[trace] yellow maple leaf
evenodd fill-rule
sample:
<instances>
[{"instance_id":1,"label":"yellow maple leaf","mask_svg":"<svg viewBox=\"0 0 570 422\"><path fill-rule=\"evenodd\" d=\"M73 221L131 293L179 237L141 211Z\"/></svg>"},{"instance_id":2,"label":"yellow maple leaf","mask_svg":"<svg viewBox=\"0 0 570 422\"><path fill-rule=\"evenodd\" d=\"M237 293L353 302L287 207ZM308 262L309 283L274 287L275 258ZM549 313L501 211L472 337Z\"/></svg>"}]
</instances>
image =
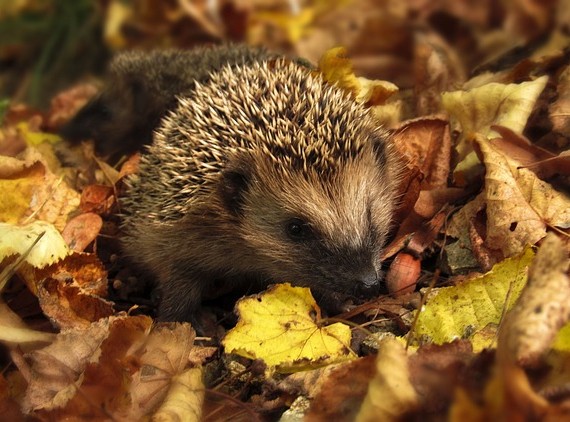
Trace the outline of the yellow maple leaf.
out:
<instances>
[{"instance_id":1,"label":"yellow maple leaf","mask_svg":"<svg viewBox=\"0 0 570 422\"><path fill-rule=\"evenodd\" d=\"M294 287L286 283L273 286L262 294L245 298L239 301L236 307L240 317L237 326L228 332L222 343L228 353L234 353L252 359L262 359L270 370L275 369L281 372L293 372L354 358L356 355L349 348L351 336L350 327L339 322L328 326L322 326L320 311L308 288Z\"/></svg>"},{"instance_id":2,"label":"yellow maple leaf","mask_svg":"<svg viewBox=\"0 0 570 422\"><path fill-rule=\"evenodd\" d=\"M477 132L485 137L493 137L498 135L490 127L494 125L504 126L519 134L523 131L524 127L538 97L545 87L549 76L544 76L532 81L515 84L490 83L467 91L459 91L442 93L442 105L452 118L458 122L462 131L457 143L458 163L455 170L457 176L468 178L477 173L479 162L470 141Z\"/></svg>"},{"instance_id":3,"label":"yellow maple leaf","mask_svg":"<svg viewBox=\"0 0 570 422\"><path fill-rule=\"evenodd\" d=\"M465 338L490 324L498 324L503 313L504 307L511 308L525 284L527 279L526 272L534 254L530 246L521 255L507 259L496 265L487 273L464 282L458 286L441 288L434 291L427 303L422 309L415 328L414 335L419 338L428 336L434 343L442 344L458 338Z\"/></svg>"}]
</instances>

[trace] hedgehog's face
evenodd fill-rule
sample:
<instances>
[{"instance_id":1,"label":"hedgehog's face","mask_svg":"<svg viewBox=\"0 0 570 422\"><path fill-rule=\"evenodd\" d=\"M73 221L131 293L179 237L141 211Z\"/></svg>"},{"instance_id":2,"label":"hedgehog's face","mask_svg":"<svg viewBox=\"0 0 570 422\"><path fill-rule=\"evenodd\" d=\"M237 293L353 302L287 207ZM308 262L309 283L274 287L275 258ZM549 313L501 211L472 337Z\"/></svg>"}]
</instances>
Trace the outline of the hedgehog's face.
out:
<instances>
[{"instance_id":1,"label":"hedgehog's face","mask_svg":"<svg viewBox=\"0 0 570 422\"><path fill-rule=\"evenodd\" d=\"M317 290L353 294L362 292L373 293L379 288L380 254L388 233L394 204L394 184L385 155L370 147L363 150L356 159L338 165L332 174L323 175L313 171L303 171L275 166L268 160L251 158L248 170L242 166L239 171L228 171L223 196L226 200L226 205L238 213L240 224L238 236L255 258L254 269L266 275L272 282L286 282L313 287Z\"/></svg>"}]
</instances>

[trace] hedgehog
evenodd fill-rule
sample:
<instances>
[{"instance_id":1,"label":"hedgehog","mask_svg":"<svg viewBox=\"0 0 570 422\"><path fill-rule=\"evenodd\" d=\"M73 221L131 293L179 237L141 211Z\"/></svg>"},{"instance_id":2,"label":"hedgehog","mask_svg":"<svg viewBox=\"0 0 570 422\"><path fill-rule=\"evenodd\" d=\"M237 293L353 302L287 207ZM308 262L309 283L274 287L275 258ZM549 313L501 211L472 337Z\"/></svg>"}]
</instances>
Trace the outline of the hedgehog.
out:
<instances>
[{"instance_id":1,"label":"hedgehog","mask_svg":"<svg viewBox=\"0 0 570 422\"><path fill-rule=\"evenodd\" d=\"M270 54L262 48L252 48L241 45L227 44L213 48L204 47L191 50L175 50L129 51L117 55L110 65L104 89L84 107L61 130L61 136L73 145L88 139L94 140L95 150L98 155L107 157L113 162L124 156L140 150L146 145L151 143L153 131L168 111L174 109L178 103L177 96L190 96L197 83L206 83L212 72L226 65L234 65L245 64L270 58Z\"/></svg>"},{"instance_id":2,"label":"hedgehog","mask_svg":"<svg viewBox=\"0 0 570 422\"><path fill-rule=\"evenodd\" d=\"M124 234L123 245L125 254L136 266L157 280L161 295L158 316L162 321L194 321L203 297L223 288L234 289L244 285L261 287L280 282L309 287L321 305L331 313L341 309L339 298L375 294L381 283L381 252L390 230L400 166L386 131L380 127L369 110L354 101L349 94L302 64L283 58L271 58L232 66L226 65L211 74L205 83L196 82L191 96L181 96L175 109L167 114L155 132L154 140L141 156L139 171L127 180L127 194L121 201Z\"/></svg>"}]
</instances>

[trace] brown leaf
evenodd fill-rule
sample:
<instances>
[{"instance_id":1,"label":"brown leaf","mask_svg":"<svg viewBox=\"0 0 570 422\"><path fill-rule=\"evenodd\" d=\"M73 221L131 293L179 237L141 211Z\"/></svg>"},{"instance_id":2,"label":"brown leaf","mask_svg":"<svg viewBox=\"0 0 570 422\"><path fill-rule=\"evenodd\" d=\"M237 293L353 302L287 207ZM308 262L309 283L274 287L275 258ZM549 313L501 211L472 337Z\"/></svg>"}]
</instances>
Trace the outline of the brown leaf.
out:
<instances>
[{"instance_id":1,"label":"brown leaf","mask_svg":"<svg viewBox=\"0 0 570 422\"><path fill-rule=\"evenodd\" d=\"M83 329L65 330L59 334L54 343L29 355L31 375L23 406L24 412L38 416L45 420L62 420L79 415L86 419L109 420L140 420L150 415L167 396L171 385L177 385L177 380L186 385L182 378L188 366L188 357L195 335L189 324L171 324L152 327L152 320L144 316L132 317L120 316L101 320ZM203 394L203 387L190 391ZM189 412L195 412L196 408L191 408Z\"/></svg>"},{"instance_id":2,"label":"brown leaf","mask_svg":"<svg viewBox=\"0 0 570 422\"><path fill-rule=\"evenodd\" d=\"M533 144L525 137L514 132L508 128L501 126L492 126L492 129L498 133L502 137L488 140L494 147L504 155L519 163L520 167L524 167L530 169L541 179L546 179L557 174L565 174L570 172L567 162L564 162L564 157L559 157L547 150Z\"/></svg>"},{"instance_id":3,"label":"brown leaf","mask_svg":"<svg viewBox=\"0 0 570 422\"><path fill-rule=\"evenodd\" d=\"M485 243L489 248L502 251L506 258L522 251L523 247L528 244L534 244L546 234L546 223L553 226L570 227L570 198L561 193L556 191L548 183L540 181L532 171L523 168L518 170L518 164L505 156L485 140L478 137L476 141L477 149L486 168L484 193L486 205L487 225L487 235Z\"/></svg>"},{"instance_id":4,"label":"brown leaf","mask_svg":"<svg viewBox=\"0 0 570 422\"><path fill-rule=\"evenodd\" d=\"M550 105L549 110L549 116L553 126L553 130L568 138L570 135L570 66L566 66L562 73L558 76L557 92L558 96L555 102Z\"/></svg>"},{"instance_id":5,"label":"brown leaf","mask_svg":"<svg viewBox=\"0 0 570 422\"><path fill-rule=\"evenodd\" d=\"M105 300L107 293L107 274L96 255L74 253L56 263L41 269L35 269L25 264L19 269L18 273L38 299L43 312L58 326L67 328L87 326L93 321L113 314L113 308L112 303Z\"/></svg>"},{"instance_id":6,"label":"brown leaf","mask_svg":"<svg viewBox=\"0 0 570 422\"><path fill-rule=\"evenodd\" d=\"M429 190L435 188L447 187L447 181L449 176L450 164L451 142L448 121L435 117L429 117L408 121L394 131L393 138L394 144L399 151L408 161L410 166L417 166L425 177L420 185L423 190Z\"/></svg>"},{"instance_id":7,"label":"brown leaf","mask_svg":"<svg viewBox=\"0 0 570 422\"><path fill-rule=\"evenodd\" d=\"M415 109L417 116L425 116L443 112L440 93L450 90L464 82L466 78L464 67L455 50L450 47L445 41L434 33L426 34L416 34L414 54L414 83Z\"/></svg>"},{"instance_id":8,"label":"brown leaf","mask_svg":"<svg viewBox=\"0 0 570 422\"><path fill-rule=\"evenodd\" d=\"M52 131L56 132L66 123L97 93L98 89L96 85L89 83L76 85L65 91L64 91L53 97L50 103L50 109L46 118L46 128Z\"/></svg>"},{"instance_id":9,"label":"brown leaf","mask_svg":"<svg viewBox=\"0 0 570 422\"><path fill-rule=\"evenodd\" d=\"M85 213L105 214L109 212L115 200L114 191L113 186L97 185L89 185L82 190L80 208Z\"/></svg>"},{"instance_id":10,"label":"brown leaf","mask_svg":"<svg viewBox=\"0 0 570 422\"><path fill-rule=\"evenodd\" d=\"M304 418L308 421L353 421L356 413L366 393L368 384L374 372L375 363L374 356L367 356L345 364L341 364L330 370L325 369L319 372L320 376L316 380L312 377L304 376L308 380L306 390L312 392L308 397L313 397L309 411ZM318 386L318 393L314 394L314 386Z\"/></svg>"},{"instance_id":11,"label":"brown leaf","mask_svg":"<svg viewBox=\"0 0 570 422\"><path fill-rule=\"evenodd\" d=\"M103 224L103 220L99 215L92 213L84 213L70 220L65 227L62 233L62 235L70 249L79 252L84 251L86 247L94 241L98 236Z\"/></svg>"}]
</instances>

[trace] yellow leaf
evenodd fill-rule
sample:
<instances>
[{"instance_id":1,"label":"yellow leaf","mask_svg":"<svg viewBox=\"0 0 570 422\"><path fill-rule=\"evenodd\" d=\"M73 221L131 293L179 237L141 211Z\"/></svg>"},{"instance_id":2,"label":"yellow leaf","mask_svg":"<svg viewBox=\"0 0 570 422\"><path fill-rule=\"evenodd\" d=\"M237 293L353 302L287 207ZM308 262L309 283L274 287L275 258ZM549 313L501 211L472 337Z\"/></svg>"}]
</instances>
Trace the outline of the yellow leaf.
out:
<instances>
[{"instance_id":1,"label":"yellow leaf","mask_svg":"<svg viewBox=\"0 0 570 422\"><path fill-rule=\"evenodd\" d=\"M125 47L127 43L127 41L122 31L122 26L133 16L133 7L120 0L114 0L108 5L104 28L104 38L106 43L113 49L118 50Z\"/></svg>"},{"instance_id":2,"label":"yellow leaf","mask_svg":"<svg viewBox=\"0 0 570 422\"><path fill-rule=\"evenodd\" d=\"M499 359L507 360L526 367L531 366L536 367L541 365L544 356L550 349L554 339L562 326L570 319L570 279L567 274L570 262L562 241L554 234L550 233L543 241L528 271L528 282L513 308L506 317L500 329L498 353Z\"/></svg>"},{"instance_id":3,"label":"yellow leaf","mask_svg":"<svg viewBox=\"0 0 570 422\"><path fill-rule=\"evenodd\" d=\"M558 350L564 352L570 352L570 323L568 323L559 331L552 347L553 349Z\"/></svg>"},{"instance_id":4,"label":"yellow leaf","mask_svg":"<svg viewBox=\"0 0 570 422\"><path fill-rule=\"evenodd\" d=\"M437 344L442 344L458 338L463 338L467 337L489 324L498 324L503 313L504 307L511 308L521 291L527 279L526 272L534 254L530 246L519 256L507 259L496 265L488 273L468 280L457 286L437 289L421 311L415 329L414 336L421 339L427 337Z\"/></svg>"},{"instance_id":5,"label":"yellow leaf","mask_svg":"<svg viewBox=\"0 0 570 422\"><path fill-rule=\"evenodd\" d=\"M346 49L342 47L336 47L326 51L319 61L319 68L325 80L331 83L335 83L340 87L351 93L357 102L370 106L375 106L384 105L387 99L398 91L398 87L391 82L378 80L369 80L355 75L351 61L347 55Z\"/></svg>"},{"instance_id":6,"label":"yellow leaf","mask_svg":"<svg viewBox=\"0 0 570 422\"><path fill-rule=\"evenodd\" d=\"M152 418L152 422L173 421L199 421L201 418L203 399L204 401L205 388L202 382L202 372L201 368L191 368L180 374L174 376L166 398Z\"/></svg>"},{"instance_id":7,"label":"yellow leaf","mask_svg":"<svg viewBox=\"0 0 570 422\"><path fill-rule=\"evenodd\" d=\"M21 122L17 124L17 129L19 130L26 142L30 146L36 146L45 143L53 144L61 141L61 137L57 135L43 132L38 132L30 130L29 126L27 122Z\"/></svg>"},{"instance_id":8,"label":"yellow leaf","mask_svg":"<svg viewBox=\"0 0 570 422\"><path fill-rule=\"evenodd\" d=\"M397 339L385 338L380 343L376 363L376 374L369 385L367 393L356 418L357 422L372 421L400 421L408 412L413 411L418 404L418 396L410 380L410 375L408 367L408 359L404 348Z\"/></svg>"},{"instance_id":9,"label":"yellow leaf","mask_svg":"<svg viewBox=\"0 0 570 422\"><path fill-rule=\"evenodd\" d=\"M451 117L459 123L462 131L457 145L458 159L462 161L456 166L456 172L461 171L469 175L478 162L473 150L470 140L476 132L486 137L492 137L497 135L491 128L492 125L499 125L507 127L517 133L521 134L538 97L543 90L548 80L546 75L533 81L516 84L509 84L491 83L466 91L447 92L442 95L442 104Z\"/></svg>"},{"instance_id":10,"label":"yellow leaf","mask_svg":"<svg viewBox=\"0 0 570 422\"><path fill-rule=\"evenodd\" d=\"M252 359L263 359L270 370L276 369L280 372L293 372L354 358L355 354L349 348L351 336L350 328L346 324L338 323L322 327L320 319L320 311L308 288L294 287L287 283L274 286L262 294L245 298L239 301L236 307L240 317L237 326L228 332L222 343L228 353L234 353Z\"/></svg>"},{"instance_id":11,"label":"yellow leaf","mask_svg":"<svg viewBox=\"0 0 570 422\"><path fill-rule=\"evenodd\" d=\"M60 231L65 227L69 214L79 206L81 195L66 184L61 177L56 176L49 168L44 157L37 149L29 147L17 158L0 156L0 190L3 196L0 202L0 221L11 223L27 223L32 216L37 220L42 220L54 224Z\"/></svg>"},{"instance_id":12,"label":"yellow leaf","mask_svg":"<svg viewBox=\"0 0 570 422\"><path fill-rule=\"evenodd\" d=\"M15 226L8 224L0 223L0 263L5 258L12 255L21 255L25 253L42 232L46 232L43 236L31 250L24 261L36 268L41 268L52 264L69 255L70 251L61 235L53 225L42 221L37 221L25 226Z\"/></svg>"}]
</instances>

